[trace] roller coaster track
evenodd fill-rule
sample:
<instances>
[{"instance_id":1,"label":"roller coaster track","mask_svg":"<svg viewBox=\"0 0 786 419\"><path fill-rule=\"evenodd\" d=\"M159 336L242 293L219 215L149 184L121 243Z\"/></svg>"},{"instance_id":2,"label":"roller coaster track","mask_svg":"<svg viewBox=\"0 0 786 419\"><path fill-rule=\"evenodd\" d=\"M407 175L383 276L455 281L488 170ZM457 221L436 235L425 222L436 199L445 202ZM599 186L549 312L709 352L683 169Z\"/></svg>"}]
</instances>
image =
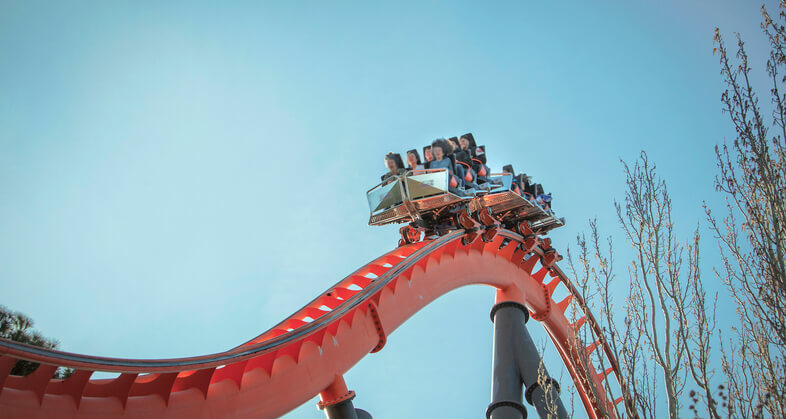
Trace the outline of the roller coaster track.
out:
<instances>
[{"instance_id":1,"label":"roller coaster track","mask_svg":"<svg viewBox=\"0 0 786 419\"><path fill-rule=\"evenodd\" d=\"M387 336L423 307L449 291L469 284L484 284L497 288L496 302L515 301L525 305L533 318L541 323L552 340L572 378L589 417L619 417L619 410L631 412L629 396L617 363L601 329L575 289L555 263L556 254L543 250L540 238L534 241L507 230L500 230L489 240L467 241L464 231L456 231L441 237L399 247L370 262L342 280L282 322L248 342L222 353L177 359L141 360L98 357L49 350L0 339L0 418L50 418L247 417L277 418L319 394L325 404L352 396L340 377L369 353L383 349ZM42 364L32 373L23 377L9 374L18 359ZM572 324L565 315L570 304L583 311L584 317ZM65 380L51 378L57 367L74 368L74 373ZM598 372L588 356L595 351L609 368ZM595 340L590 346L583 343L578 330L586 326ZM560 283L569 291L566 299L556 302L552 296ZM95 371L120 373L116 378L90 379ZM615 377L617 386L608 384ZM611 393L620 393L615 400Z\"/></svg>"}]
</instances>

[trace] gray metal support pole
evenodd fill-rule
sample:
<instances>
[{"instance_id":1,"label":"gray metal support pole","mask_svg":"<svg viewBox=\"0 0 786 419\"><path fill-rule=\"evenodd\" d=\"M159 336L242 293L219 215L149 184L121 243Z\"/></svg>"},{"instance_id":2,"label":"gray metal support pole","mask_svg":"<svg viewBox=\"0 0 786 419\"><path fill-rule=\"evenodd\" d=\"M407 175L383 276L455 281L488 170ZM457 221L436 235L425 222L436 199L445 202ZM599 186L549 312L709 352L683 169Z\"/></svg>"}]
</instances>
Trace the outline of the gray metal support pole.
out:
<instances>
[{"instance_id":1,"label":"gray metal support pole","mask_svg":"<svg viewBox=\"0 0 786 419\"><path fill-rule=\"evenodd\" d=\"M527 402L535 407L539 417L543 419L556 417L560 419L569 417L561 400L559 385L548 373L544 365L541 365L541 357L526 327L523 326L516 342L518 359L518 368L526 388L525 397ZM543 374L539 384L539 374Z\"/></svg>"},{"instance_id":2,"label":"gray metal support pole","mask_svg":"<svg viewBox=\"0 0 786 419\"><path fill-rule=\"evenodd\" d=\"M372 419L372 416L367 412L363 410L354 408L354 406L351 399L349 399L334 405L324 407L324 411L326 415L327 419Z\"/></svg>"},{"instance_id":3,"label":"gray metal support pole","mask_svg":"<svg viewBox=\"0 0 786 419\"><path fill-rule=\"evenodd\" d=\"M559 397L559 385L555 380L551 379L544 366L541 370L541 358L525 326L530 316L527 310L522 304L510 301L497 304L492 308L491 317L494 324L493 373L492 384L492 401L486 413L488 418L499 419L511 419L526 418L526 411L522 403L522 385L526 386L525 398L529 404L533 405L541 418L568 418L567 413ZM539 385L538 378L541 372L547 378L539 380L544 384Z\"/></svg>"},{"instance_id":4,"label":"gray metal support pole","mask_svg":"<svg viewBox=\"0 0 786 419\"><path fill-rule=\"evenodd\" d=\"M517 307L518 303L506 302L494 306L491 313L492 320L494 324L492 374L492 389L491 402L486 411L486 419L523 419L527 417L526 409L522 402L523 391L521 378L516 363L516 349L515 340L526 320L527 312Z\"/></svg>"},{"instance_id":5,"label":"gray metal support pole","mask_svg":"<svg viewBox=\"0 0 786 419\"><path fill-rule=\"evenodd\" d=\"M351 400L346 400L346 401L333 405L324 407L324 409L327 419L358 419L358 416Z\"/></svg>"}]
</instances>

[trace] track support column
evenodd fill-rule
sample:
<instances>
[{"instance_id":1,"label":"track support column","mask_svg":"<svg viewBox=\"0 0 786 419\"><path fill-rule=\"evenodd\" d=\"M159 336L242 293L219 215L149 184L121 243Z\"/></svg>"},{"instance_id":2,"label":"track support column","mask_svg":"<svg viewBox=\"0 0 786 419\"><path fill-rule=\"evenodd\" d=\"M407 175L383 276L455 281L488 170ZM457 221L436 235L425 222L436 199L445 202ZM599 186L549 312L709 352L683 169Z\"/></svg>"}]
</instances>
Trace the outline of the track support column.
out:
<instances>
[{"instance_id":1,"label":"track support column","mask_svg":"<svg viewBox=\"0 0 786 419\"><path fill-rule=\"evenodd\" d=\"M512 302L503 302L492 307L491 316L494 325L492 371L492 393L491 402L486 411L486 419L523 419L527 417L526 409L522 402L523 394L521 378L517 367L515 338L528 317L526 309L518 303Z\"/></svg>"},{"instance_id":2,"label":"track support column","mask_svg":"<svg viewBox=\"0 0 786 419\"><path fill-rule=\"evenodd\" d=\"M519 356L518 361L519 372L523 379L523 383L526 388L525 399L530 405L534 406L540 418L567 418L568 416L560 397L560 388L558 382L551 377L542 362L541 357L525 325L523 325L517 343Z\"/></svg>"},{"instance_id":3,"label":"track support column","mask_svg":"<svg viewBox=\"0 0 786 419\"><path fill-rule=\"evenodd\" d=\"M352 401L355 396L355 392L348 389L345 383L342 376L336 376L332 384L320 393L320 401L316 406L325 412L327 419L372 419L372 416L367 412L363 410L354 408Z\"/></svg>"},{"instance_id":4,"label":"track support column","mask_svg":"<svg viewBox=\"0 0 786 419\"><path fill-rule=\"evenodd\" d=\"M560 399L558 383L549 376L542 364L541 358L525 326L529 316L528 310L522 304L512 301L505 301L495 305L491 311L491 317L494 324L494 336L492 386L492 400L486 412L487 418L494 419L522 419L528 417L522 401L522 386L526 387L525 397L528 403L534 406L540 418L568 418L567 413Z\"/></svg>"}]
</instances>

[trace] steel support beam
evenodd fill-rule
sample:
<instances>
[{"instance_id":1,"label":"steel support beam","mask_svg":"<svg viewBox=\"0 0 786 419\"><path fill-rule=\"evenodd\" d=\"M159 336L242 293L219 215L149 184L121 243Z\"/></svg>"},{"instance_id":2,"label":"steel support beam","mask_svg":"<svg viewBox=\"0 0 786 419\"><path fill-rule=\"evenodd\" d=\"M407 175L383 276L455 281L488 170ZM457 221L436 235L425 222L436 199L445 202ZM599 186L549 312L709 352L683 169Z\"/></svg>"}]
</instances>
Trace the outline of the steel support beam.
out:
<instances>
[{"instance_id":1,"label":"steel support beam","mask_svg":"<svg viewBox=\"0 0 786 419\"><path fill-rule=\"evenodd\" d=\"M517 307L518 303L504 302L493 306L491 315L494 326L492 370L492 389L491 402L486 411L486 419L523 419L527 417L526 409L522 403L523 395L522 383L516 358L516 338L527 319L528 315L525 309Z\"/></svg>"},{"instance_id":2,"label":"steel support beam","mask_svg":"<svg viewBox=\"0 0 786 419\"><path fill-rule=\"evenodd\" d=\"M525 399L530 405L534 406L540 418L557 418L561 419L569 417L560 397L560 388L558 382L551 377L542 362L541 357L525 325L523 325L521 333L517 339L518 357L518 366L525 388Z\"/></svg>"},{"instance_id":3,"label":"steel support beam","mask_svg":"<svg viewBox=\"0 0 786 419\"><path fill-rule=\"evenodd\" d=\"M491 316L494 325L494 336L492 386L492 399L486 413L488 419L522 419L528 417L522 401L522 385L527 389L524 395L528 403L533 405L541 418L568 418L567 413L559 397L559 385L541 365L541 357L525 326L530 316L527 309L517 302L507 301L496 304L492 309ZM538 380L540 374L544 375Z\"/></svg>"},{"instance_id":4,"label":"steel support beam","mask_svg":"<svg viewBox=\"0 0 786 419\"><path fill-rule=\"evenodd\" d=\"M351 400L346 400L337 404L323 407L326 415L327 419L372 419L372 416L367 412L363 410L355 408Z\"/></svg>"},{"instance_id":5,"label":"steel support beam","mask_svg":"<svg viewBox=\"0 0 786 419\"><path fill-rule=\"evenodd\" d=\"M325 412L327 419L372 419L372 416L367 412L363 410L354 408L352 401L355 397L354 391L348 390L346 384L341 376L336 376L331 384L320 393L320 401L316 406Z\"/></svg>"}]
</instances>

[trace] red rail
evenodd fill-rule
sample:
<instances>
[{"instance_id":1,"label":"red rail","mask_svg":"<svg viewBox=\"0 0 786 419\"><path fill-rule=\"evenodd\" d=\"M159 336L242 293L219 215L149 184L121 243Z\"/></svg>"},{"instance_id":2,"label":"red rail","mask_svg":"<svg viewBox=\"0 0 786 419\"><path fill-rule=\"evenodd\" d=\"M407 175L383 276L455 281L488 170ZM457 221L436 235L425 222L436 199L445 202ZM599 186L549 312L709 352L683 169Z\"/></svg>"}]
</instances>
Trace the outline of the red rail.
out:
<instances>
[{"instance_id":1,"label":"red rail","mask_svg":"<svg viewBox=\"0 0 786 419\"><path fill-rule=\"evenodd\" d=\"M478 240L465 245L461 239L463 232L455 232L435 240L400 247L374 260L342 280L282 322L248 342L226 352L196 357L158 360L137 360L98 357L47 350L0 339L0 418L117 417L278 417L307 401L316 394L329 392L340 377L367 354L382 349L388 335L424 306L449 291L470 284L485 284L497 288L497 302L512 300L524 304L550 335L572 377L590 417L617 416L615 404L624 398L613 399L603 382L613 375L625 395L627 390L614 357L591 313L585 313L590 330L598 341L589 347L601 346L611 368L599 374L591 363L586 365L588 351L576 332L584 321L572 325L564 314L573 297L580 297L562 272L553 263L553 256L538 247L524 246L522 236L502 229L489 243ZM9 376L11 368L20 359L38 362L43 365L27 377ZM56 367L74 367L75 373L67 380L51 379ZM564 284L572 296L556 303L551 296L559 284ZM119 377L110 379L90 379L94 371L120 372Z\"/></svg>"}]
</instances>

